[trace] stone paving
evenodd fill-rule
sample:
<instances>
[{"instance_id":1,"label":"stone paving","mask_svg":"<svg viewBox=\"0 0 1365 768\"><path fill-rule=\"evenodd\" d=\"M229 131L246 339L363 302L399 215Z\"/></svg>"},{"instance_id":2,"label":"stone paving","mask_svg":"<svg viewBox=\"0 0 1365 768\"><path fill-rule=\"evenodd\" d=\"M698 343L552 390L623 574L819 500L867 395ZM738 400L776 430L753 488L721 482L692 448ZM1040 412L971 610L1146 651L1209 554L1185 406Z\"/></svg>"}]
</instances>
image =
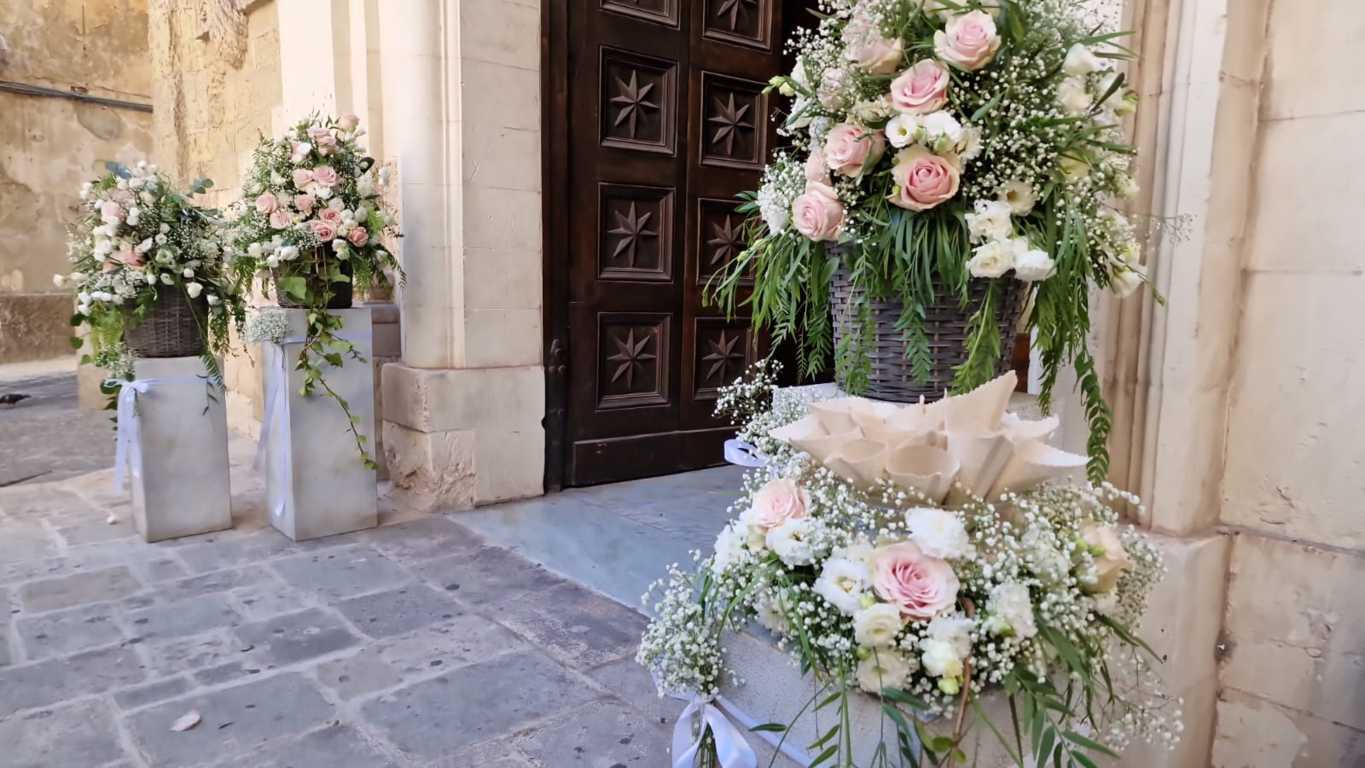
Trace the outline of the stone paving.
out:
<instances>
[{"instance_id":1,"label":"stone paving","mask_svg":"<svg viewBox=\"0 0 1365 768\"><path fill-rule=\"evenodd\" d=\"M379 529L295 544L262 523L260 481L249 472L250 444L233 441L234 527L231 531L147 545L130 528L127 499L110 488L110 470L87 472L56 482L23 482L0 488L0 764L17 768L64 766L107 768L212 766L219 768L428 766L510 768L577 766L608 768L667 765L668 738L679 704L658 699L646 674L632 659L645 620L639 613L483 538L450 514L387 524ZM25 422L77 432L71 403ZM173 733L171 724L193 709L202 717L196 728ZM0 457L0 469L10 473L11 446ZM108 439L86 426L85 440Z\"/></svg>"}]
</instances>

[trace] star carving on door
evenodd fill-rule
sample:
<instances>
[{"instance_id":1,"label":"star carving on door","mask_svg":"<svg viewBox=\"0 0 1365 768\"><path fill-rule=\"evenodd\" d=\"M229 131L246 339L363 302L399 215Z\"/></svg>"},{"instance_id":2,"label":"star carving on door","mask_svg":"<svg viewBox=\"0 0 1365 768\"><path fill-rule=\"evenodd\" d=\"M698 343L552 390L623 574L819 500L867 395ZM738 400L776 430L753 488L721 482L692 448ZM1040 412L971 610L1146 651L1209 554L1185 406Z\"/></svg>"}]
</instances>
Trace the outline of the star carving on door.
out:
<instances>
[{"instance_id":1,"label":"star carving on door","mask_svg":"<svg viewBox=\"0 0 1365 768\"><path fill-rule=\"evenodd\" d=\"M737 105L734 92L730 92L725 99L716 96L714 111L707 121L716 127L711 143L717 146L723 142L725 155L734 155L734 143L740 131L750 132L754 123L748 118L752 104Z\"/></svg>"},{"instance_id":2,"label":"star carving on door","mask_svg":"<svg viewBox=\"0 0 1365 768\"><path fill-rule=\"evenodd\" d=\"M729 381L742 370L745 359L745 351L740 343L744 337L744 333L723 328L716 337L707 340L709 351L702 359L704 363L710 363L703 381L718 381L722 383Z\"/></svg>"},{"instance_id":3,"label":"star carving on door","mask_svg":"<svg viewBox=\"0 0 1365 768\"><path fill-rule=\"evenodd\" d=\"M711 249L708 258L708 267L715 268L730 262L744 249L742 225L734 222L732 216L726 215L720 223L712 223L713 237L706 242Z\"/></svg>"},{"instance_id":4,"label":"star carving on door","mask_svg":"<svg viewBox=\"0 0 1365 768\"><path fill-rule=\"evenodd\" d=\"M627 267L633 268L637 267L637 254L643 238L657 238L658 232L648 228L653 212L637 213L636 202L631 202L625 212L617 210L612 212L617 225L607 232L619 238L613 250L612 259L614 260L625 254Z\"/></svg>"},{"instance_id":5,"label":"star carving on door","mask_svg":"<svg viewBox=\"0 0 1365 768\"><path fill-rule=\"evenodd\" d=\"M635 328L628 330L624 338L618 335L612 336L612 341L618 351L606 360L617 365L611 376L611 382L615 383L624 376L627 389L633 390L637 367L642 374L658 356L645 350L654 338L652 333L644 332L637 341Z\"/></svg>"},{"instance_id":6,"label":"star carving on door","mask_svg":"<svg viewBox=\"0 0 1365 768\"><path fill-rule=\"evenodd\" d=\"M757 0L722 0L715 15L722 19L727 17L730 32L739 32L738 25L740 16L747 13L745 6L757 5Z\"/></svg>"},{"instance_id":7,"label":"star carving on door","mask_svg":"<svg viewBox=\"0 0 1365 768\"><path fill-rule=\"evenodd\" d=\"M649 100L656 84L648 82L640 85L637 70L631 70L627 81L615 76L617 94L611 98L610 102L618 107L618 111L614 119L613 126L618 127L625 123L630 139L637 139L637 122L647 111L658 111L659 103Z\"/></svg>"}]
</instances>

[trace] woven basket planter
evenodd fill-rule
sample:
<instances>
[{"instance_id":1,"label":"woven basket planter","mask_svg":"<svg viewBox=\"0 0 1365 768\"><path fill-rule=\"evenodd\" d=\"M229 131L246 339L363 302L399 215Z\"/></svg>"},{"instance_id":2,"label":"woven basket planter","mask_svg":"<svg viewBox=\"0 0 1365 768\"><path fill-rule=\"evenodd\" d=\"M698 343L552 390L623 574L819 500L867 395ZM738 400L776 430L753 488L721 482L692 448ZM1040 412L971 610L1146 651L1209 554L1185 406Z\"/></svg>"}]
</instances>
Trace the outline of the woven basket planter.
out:
<instances>
[{"instance_id":1,"label":"woven basket planter","mask_svg":"<svg viewBox=\"0 0 1365 768\"><path fill-rule=\"evenodd\" d=\"M124 343L137 358L163 358L197 356L204 351L203 333L207 328L207 301L202 297L191 301L180 286L158 286L156 299L150 311L142 320L130 325L124 332Z\"/></svg>"},{"instance_id":2,"label":"woven basket planter","mask_svg":"<svg viewBox=\"0 0 1365 768\"><path fill-rule=\"evenodd\" d=\"M349 260L339 260L340 272L347 277L348 281L330 284L331 296L324 308L330 309L344 309L351 308L353 303L353 283L348 280L354 274ZM279 287L278 280L279 276L277 272L274 276L276 298L280 307L297 308L308 306L295 300ZM327 280L314 272L306 276L307 289L310 295L321 295L327 287ZM335 259L329 252L329 259Z\"/></svg>"},{"instance_id":3,"label":"woven basket planter","mask_svg":"<svg viewBox=\"0 0 1365 768\"><path fill-rule=\"evenodd\" d=\"M938 400L952 387L956 368L967 360L968 322L985 301L989 284L987 280L970 280L966 305L960 304L956 295L938 292L936 301L926 307L923 328L932 361L928 379L915 380L902 334L896 327L903 310L902 302L875 300L867 302L874 328L870 351L868 386L863 395L873 399L897 402L917 402L922 396L927 403ZM831 299L836 350L843 339L857 334L860 327L857 308L864 298L852 283L851 273L841 265L832 278ZM998 294L997 321L1000 329L1001 357L996 366L997 374L1008 370L1014 331L1027 294L1025 284L1011 278L1002 278Z\"/></svg>"}]
</instances>

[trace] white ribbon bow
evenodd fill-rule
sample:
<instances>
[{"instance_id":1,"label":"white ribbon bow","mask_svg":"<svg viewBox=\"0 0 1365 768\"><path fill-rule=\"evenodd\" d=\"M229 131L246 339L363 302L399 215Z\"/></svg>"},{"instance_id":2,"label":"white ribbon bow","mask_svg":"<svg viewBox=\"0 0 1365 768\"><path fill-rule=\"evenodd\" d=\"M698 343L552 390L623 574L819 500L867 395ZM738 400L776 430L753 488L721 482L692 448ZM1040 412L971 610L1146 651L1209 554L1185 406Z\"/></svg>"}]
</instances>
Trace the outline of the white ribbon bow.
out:
<instances>
[{"instance_id":1,"label":"white ribbon bow","mask_svg":"<svg viewBox=\"0 0 1365 768\"><path fill-rule=\"evenodd\" d=\"M757 756L737 726L731 722L721 708L737 713L733 705L722 697L710 699L694 694L675 724L672 743L673 768L692 768L696 756L702 745L705 732L709 728L713 735L720 768L757 768ZM700 714L702 722L693 737L693 717Z\"/></svg>"},{"instance_id":2,"label":"white ribbon bow","mask_svg":"<svg viewBox=\"0 0 1365 768\"><path fill-rule=\"evenodd\" d=\"M121 386L117 401L116 459L113 481L115 491L123 492L130 469L133 478L140 478L142 474L142 463L140 421L137 406L138 396L148 394L152 389L170 385L177 385L190 383L203 384L205 377L187 375L171 377L140 379L120 382Z\"/></svg>"},{"instance_id":3,"label":"white ribbon bow","mask_svg":"<svg viewBox=\"0 0 1365 768\"><path fill-rule=\"evenodd\" d=\"M724 456L727 462L739 466L749 468L757 468L765 466L769 461L751 444L737 438L725 440L724 447Z\"/></svg>"}]
</instances>

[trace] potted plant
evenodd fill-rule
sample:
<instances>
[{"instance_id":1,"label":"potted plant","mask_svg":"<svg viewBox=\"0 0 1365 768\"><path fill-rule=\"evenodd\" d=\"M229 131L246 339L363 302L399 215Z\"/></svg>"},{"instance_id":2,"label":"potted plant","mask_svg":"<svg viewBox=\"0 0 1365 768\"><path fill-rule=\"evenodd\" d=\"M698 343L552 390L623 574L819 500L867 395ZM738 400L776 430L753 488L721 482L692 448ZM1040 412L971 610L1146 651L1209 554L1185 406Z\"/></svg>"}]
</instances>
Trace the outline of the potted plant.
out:
<instances>
[{"instance_id":1,"label":"potted plant","mask_svg":"<svg viewBox=\"0 0 1365 768\"><path fill-rule=\"evenodd\" d=\"M244 322L244 305L226 268L216 234L216 212L195 205L160 174L155 166L140 161L133 169L112 162L103 176L82 186L82 217L72 231L68 246L73 272L55 277L56 285L71 287L78 303L71 324L87 326L89 351L81 362L92 363L126 380L131 374L130 356L147 358L201 356L213 384L221 386L221 373L217 357L229 351L229 329ZM190 195L204 192L212 183L203 178L192 185ZM85 345L80 339L72 340L78 349Z\"/></svg>"},{"instance_id":2,"label":"potted plant","mask_svg":"<svg viewBox=\"0 0 1365 768\"><path fill-rule=\"evenodd\" d=\"M1120 119L1135 109L1136 99L1112 64L1128 55L1115 34L1102 34L1085 25L1072 5L1044 0L840 0L812 33L795 40L796 64L790 75L774 77L769 87L794 100L780 131L792 145L770 162L758 191L745 195L750 245L708 288L731 313L741 301L749 305L756 325L797 340L804 374L816 373L833 352L837 378L846 391L906 403L970 390L1002 372L1020 312L1031 305L1026 323L1042 356L1042 401L1047 408L1059 367L1074 364L1090 425L1093 477L1104 474L1109 415L1087 343L1090 289L1099 286L1126 296L1145 280L1135 230L1118 206L1136 191L1128 168L1133 150L1121 134Z\"/></svg>"}]
</instances>

